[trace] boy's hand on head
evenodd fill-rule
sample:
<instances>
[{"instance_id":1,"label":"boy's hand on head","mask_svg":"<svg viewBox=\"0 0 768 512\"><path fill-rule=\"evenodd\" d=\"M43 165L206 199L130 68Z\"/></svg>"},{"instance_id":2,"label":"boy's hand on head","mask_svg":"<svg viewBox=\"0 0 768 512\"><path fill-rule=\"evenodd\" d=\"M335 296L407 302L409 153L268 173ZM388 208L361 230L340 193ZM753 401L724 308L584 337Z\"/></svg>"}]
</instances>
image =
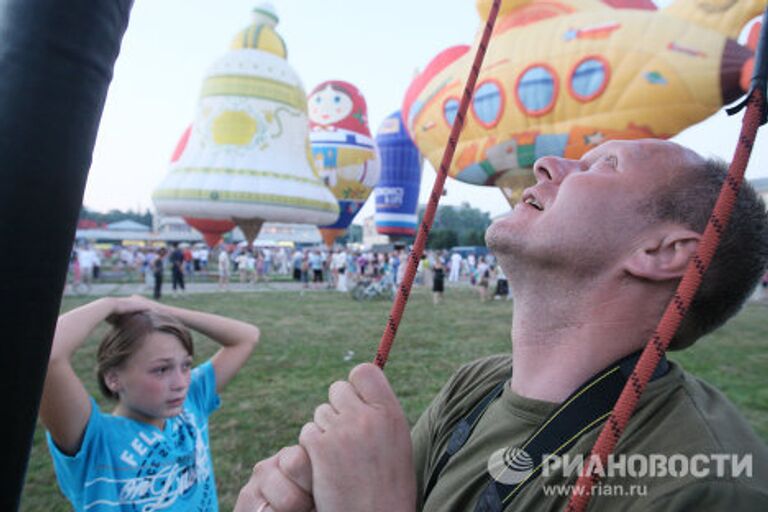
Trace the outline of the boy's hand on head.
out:
<instances>
[{"instance_id":1,"label":"boy's hand on head","mask_svg":"<svg viewBox=\"0 0 768 512\"><path fill-rule=\"evenodd\" d=\"M114 323L122 316L145 311L154 310L158 310L158 304L144 297L137 295L131 295L133 296L107 299L112 301L111 313L107 318L107 322Z\"/></svg>"},{"instance_id":2,"label":"boy's hand on head","mask_svg":"<svg viewBox=\"0 0 768 512\"><path fill-rule=\"evenodd\" d=\"M275 455L256 464L249 482L241 490L234 511L239 512L309 512L315 509L311 494L312 486L312 471L309 459L304 449L299 446L291 446L282 449Z\"/></svg>"},{"instance_id":3,"label":"boy's hand on head","mask_svg":"<svg viewBox=\"0 0 768 512\"><path fill-rule=\"evenodd\" d=\"M335 382L329 389L329 402L318 407L315 412L314 420L303 427L298 441L306 449L312 464L312 490L318 512L348 510L385 511L415 511L416 483L409 426L399 402L382 371L373 364L362 364L351 370L348 381Z\"/></svg>"}]
</instances>

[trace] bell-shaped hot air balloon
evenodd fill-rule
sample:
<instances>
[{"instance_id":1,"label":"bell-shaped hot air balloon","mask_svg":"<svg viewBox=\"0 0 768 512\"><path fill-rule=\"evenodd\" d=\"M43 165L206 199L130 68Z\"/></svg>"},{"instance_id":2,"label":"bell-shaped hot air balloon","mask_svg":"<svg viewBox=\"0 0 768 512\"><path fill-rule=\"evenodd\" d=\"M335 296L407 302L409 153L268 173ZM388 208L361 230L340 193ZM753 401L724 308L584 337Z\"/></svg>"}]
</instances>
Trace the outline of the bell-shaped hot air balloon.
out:
<instances>
[{"instance_id":1,"label":"bell-shaped hot air balloon","mask_svg":"<svg viewBox=\"0 0 768 512\"><path fill-rule=\"evenodd\" d=\"M386 118L379 128L376 138L376 142L381 160L381 178L374 191L376 203L375 224L378 233L396 238L412 237L416 234L418 201L423 160L417 148L411 140L402 122L400 112L395 112Z\"/></svg>"},{"instance_id":2,"label":"bell-shaped hot air balloon","mask_svg":"<svg viewBox=\"0 0 768 512\"><path fill-rule=\"evenodd\" d=\"M215 247L221 240L223 235L233 229L236 225L233 221L227 220L220 220L190 217L184 217L184 221L202 234L204 239L209 247ZM170 163L174 168L187 146L191 132L192 126L190 125L183 133L175 148Z\"/></svg>"},{"instance_id":3,"label":"bell-shaped hot air balloon","mask_svg":"<svg viewBox=\"0 0 768 512\"><path fill-rule=\"evenodd\" d=\"M356 87L348 82L334 80L321 83L312 90L308 98L311 148L316 168L320 176L331 189L339 204L340 214L335 223L319 227L324 240L330 248L336 238L343 234L370 194L371 190L379 182L380 166L377 151L368 126L366 101Z\"/></svg>"},{"instance_id":4,"label":"bell-shaped hot air balloon","mask_svg":"<svg viewBox=\"0 0 768 512\"><path fill-rule=\"evenodd\" d=\"M333 195L313 169L309 147L306 96L300 79L286 61L286 49L283 41L274 29L278 20L271 5L265 4L254 11L255 22L235 37L228 53L211 67L204 82L197 112L186 149L152 197L159 212L188 218L236 222L250 243L255 239L263 222L268 221L324 225L335 221L338 216L338 206Z\"/></svg>"},{"instance_id":5,"label":"bell-shaped hot air balloon","mask_svg":"<svg viewBox=\"0 0 768 512\"><path fill-rule=\"evenodd\" d=\"M735 42L743 26L765 8L765 0L722 1L676 0L660 11L651 0L503 0L449 174L458 180L477 185L500 186L511 203L526 182L532 179L529 169L538 156L551 155L576 158L607 139L668 138L709 116L744 93L752 67L753 50ZM414 79L404 98L403 117L413 140L432 165L437 168L459 105L465 81L475 53L474 47L458 46L443 51ZM485 20L493 0L477 0L478 11Z\"/></svg>"}]
</instances>

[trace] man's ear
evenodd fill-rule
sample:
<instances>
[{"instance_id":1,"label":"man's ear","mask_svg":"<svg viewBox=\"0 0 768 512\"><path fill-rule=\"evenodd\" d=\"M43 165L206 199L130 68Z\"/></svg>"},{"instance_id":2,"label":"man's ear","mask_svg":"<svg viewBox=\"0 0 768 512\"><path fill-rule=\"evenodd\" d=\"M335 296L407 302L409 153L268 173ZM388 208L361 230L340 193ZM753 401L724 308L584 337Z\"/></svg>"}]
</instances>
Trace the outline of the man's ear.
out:
<instances>
[{"instance_id":1,"label":"man's ear","mask_svg":"<svg viewBox=\"0 0 768 512\"><path fill-rule=\"evenodd\" d=\"M625 269L629 274L641 278L654 281L663 281L681 278L689 261L696 251L702 234L682 227L662 230L654 236L649 236L629 257L625 262Z\"/></svg>"}]
</instances>

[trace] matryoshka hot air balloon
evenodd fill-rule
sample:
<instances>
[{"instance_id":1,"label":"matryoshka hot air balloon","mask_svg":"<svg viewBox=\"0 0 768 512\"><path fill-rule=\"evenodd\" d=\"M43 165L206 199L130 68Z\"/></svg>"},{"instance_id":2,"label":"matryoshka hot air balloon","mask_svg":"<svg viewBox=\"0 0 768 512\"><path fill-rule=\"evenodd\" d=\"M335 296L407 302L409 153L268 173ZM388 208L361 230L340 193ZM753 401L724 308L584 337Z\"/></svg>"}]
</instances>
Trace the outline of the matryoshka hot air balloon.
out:
<instances>
[{"instance_id":1,"label":"matryoshka hot air balloon","mask_svg":"<svg viewBox=\"0 0 768 512\"><path fill-rule=\"evenodd\" d=\"M409 136L402 122L400 112L394 112L383 121L377 133L376 142L381 160L381 178L374 191L376 203L375 224L378 233L396 238L415 236L418 218L417 211L423 159Z\"/></svg>"},{"instance_id":2,"label":"matryoshka hot air balloon","mask_svg":"<svg viewBox=\"0 0 768 512\"><path fill-rule=\"evenodd\" d=\"M765 0L674 0L660 11L651 0L502 0L500 9L449 174L466 183L500 187L511 203L531 177L530 169L537 157L551 155L575 158L608 139L667 138L704 119L743 94L751 76L754 45L741 46L736 40L745 24L765 9ZM459 104L466 78L475 53L475 46L455 46L440 53L411 84L404 99L403 116L414 142L437 170ZM485 20L493 0L477 0L478 11Z\"/></svg>"},{"instance_id":3,"label":"matryoshka hot air balloon","mask_svg":"<svg viewBox=\"0 0 768 512\"><path fill-rule=\"evenodd\" d=\"M211 67L204 82L197 112L186 149L152 197L159 212L187 218L234 222L241 228L250 244L255 239L263 222L268 221L324 225L335 221L338 216L338 205L333 195L313 170L309 145L305 93L300 79L285 60L286 50L284 42L274 30L278 20L271 5L265 3L254 11L254 23L235 37L228 53Z\"/></svg>"},{"instance_id":4,"label":"matryoshka hot air balloon","mask_svg":"<svg viewBox=\"0 0 768 512\"><path fill-rule=\"evenodd\" d=\"M355 86L345 81L332 80L321 83L313 89L308 98L311 148L317 172L331 189L339 204L340 214L335 223L319 227L326 245L332 246L335 239L343 234L379 180L380 166L376 148L367 123L367 107L363 97Z\"/></svg>"}]
</instances>

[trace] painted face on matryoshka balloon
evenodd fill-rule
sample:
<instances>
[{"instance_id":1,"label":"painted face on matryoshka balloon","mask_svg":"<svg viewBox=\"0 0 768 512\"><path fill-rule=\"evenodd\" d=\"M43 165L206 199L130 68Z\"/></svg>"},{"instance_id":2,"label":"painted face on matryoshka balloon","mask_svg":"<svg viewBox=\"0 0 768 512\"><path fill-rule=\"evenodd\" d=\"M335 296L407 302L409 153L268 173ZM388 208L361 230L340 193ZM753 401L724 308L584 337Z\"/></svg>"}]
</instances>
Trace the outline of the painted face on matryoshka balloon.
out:
<instances>
[{"instance_id":1,"label":"painted face on matryoshka balloon","mask_svg":"<svg viewBox=\"0 0 768 512\"><path fill-rule=\"evenodd\" d=\"M328 125L336 123L344 119L351 114L354 106L352 99L345 91L338 87L328 83L327 86L311 95L308 101L309 117L312 122L322 125Z\"/></svg>"}]
</instances>

